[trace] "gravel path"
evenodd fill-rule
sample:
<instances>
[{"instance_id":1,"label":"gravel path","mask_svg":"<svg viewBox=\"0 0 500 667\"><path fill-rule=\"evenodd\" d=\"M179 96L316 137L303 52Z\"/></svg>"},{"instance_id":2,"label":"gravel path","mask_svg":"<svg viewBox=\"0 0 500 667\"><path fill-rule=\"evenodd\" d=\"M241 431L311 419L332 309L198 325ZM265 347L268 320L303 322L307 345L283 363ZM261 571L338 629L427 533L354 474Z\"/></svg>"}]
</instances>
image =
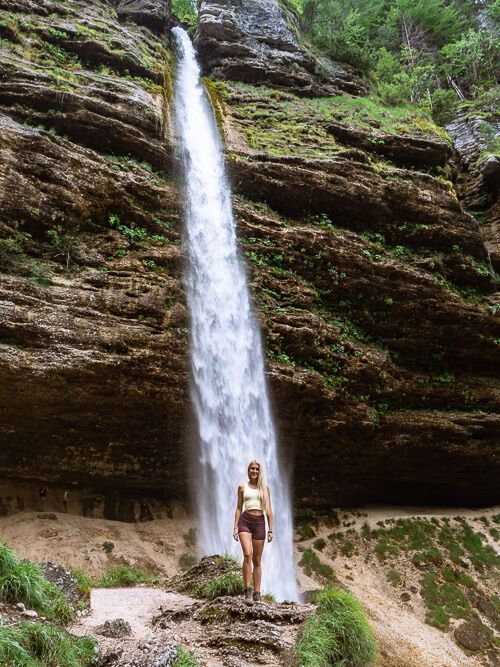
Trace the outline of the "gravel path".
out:
<instances>
[{"instance_id":1,"label":"gravel path","mask_svg":"<svg viewBox=\"0 0 500 667\"><path fill-rule=\"evenodd\" d=\"M78 635L93 634L94 628L106 622L119 618L123 619L131 625L132 633L129 638L137 640L149 637L154 632L151 623L153 617L157 616L161 607L165 610L175 611L186 608L193 604L193 600L186 596L175 593L170 593L158 588L151 588L136 587L132 588L102 589L93 589L91 593L91 601L90 614L81 618L70 630Z\"/></svg>"}]
</instances>

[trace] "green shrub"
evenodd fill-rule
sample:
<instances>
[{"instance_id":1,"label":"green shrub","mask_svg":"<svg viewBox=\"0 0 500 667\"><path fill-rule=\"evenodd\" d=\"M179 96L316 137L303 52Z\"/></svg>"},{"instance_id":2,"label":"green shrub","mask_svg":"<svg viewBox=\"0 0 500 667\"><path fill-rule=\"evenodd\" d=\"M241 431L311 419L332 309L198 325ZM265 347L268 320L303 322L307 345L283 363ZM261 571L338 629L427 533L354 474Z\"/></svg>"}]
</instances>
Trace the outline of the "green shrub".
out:
<instances>
[{"instance_id":1,"label":"green shrub","mask_svg":"<svg viewBox=\"0 0 500 667\"><path fill-rule=\"evenodd\" d=\"M215 579L206 586L205 595L208 599L212 599L223 596L234 596L243 593L244 589L244 584L241 576L233 572L230 572L220 577Z\"/></svg>"},{"instance_id":2,"label":"green shrub","mask_svg":"<svg viewBox=\"0 0 500 667\"><path fill-rule=\"evenodd\" d=\"M200 667L199 662L189 653L183 650L182 648L178 647L177 650L177 656L173 664L173 667Z\"/></svg>"},{"instance_id":3,"label":"green shrub","mask_svg":"<svg viewBox=\"0 0 500 667\"><path fill-rule=\"evenodd\" d=\"M316 550L321 551L324 549L327 543L326 542L323 538L319 538L314 541L313 546Z\"/></svg>"},{"instance_id":4,"label":"green shrub","mask_svg":"<svg viewBox=\"0 0 500 667\"><path fill-rule=\"evenodd\" d=\"M374 636L363 609L358 601L348 592L327 587L315 597L319 607L314 616L306 622L304 632L296 648L296 656L299 667L366 667L374 661L377 651Z\"/></svg>"},{"instance_id":5,"label":"green shrub","mask_svg":"<svg viewBox=\"0 0 500 667\"><path fill-rule=\"evenodd\" d=\"M311 576L313 572L326 579L332 580L336 578L331 567L321 561L312 549L306 549L303 554L299 564L304 570L304 571L307 576Z\"/></svg>"},{"instance_id":6,"label":"green shrub","mask_svg":"<svg viewBox=\"0 0 500 667\"><path fill-rule=\"evenodd\" d=\"M109 541L105 541L102 545L102 549L104 550L106 554L109 554L114 550L115 546L113 542Z\"/></svg>"},{"instance_id":7,"label":"green shrub","mask_svg":"<svg viewBox=\"0 0 500 667\"><path fill-rule=\"evenodd\" d=\"M315 537L316 534L314 530L310 524L302 524L297 528L297 532L300 538L305 540L308 539ZM281 355L279 356L283 356L285 355Z\"/></svg>"},{"instance_id":8,"label":"green shrub","mask_svg":"<svg viewBox=\"0 0 500 667\"><path fill-rule=\"evenodd\" d=\"M24 622L17 626L11 627L0 625L0 665L12 667L51 667L57 665L61 667L89 667L95 663L96 653L96 644L94 639L87 637L74 637L63 631L51 625L39 622L33 623Z\"/></svg>"},{"instance_id":9,"label":"green shrub","mask_svg":"<svg viewBox=\"0 0 500 667\"><path fill-rule=\"evenodd\" d=\"M396 570L392 568L388 570L387 574L387 578L391 585L396 586L401 582L401 577L400 573Z\"/></svg>"},{"instance_id":10,"label":"green shrub","mask_svg":"<svg viewBox=\"0 0 500 667\"><path fill-rule=\"evenodd\" d=\"M45 579L39 567L32 563L25 561L19 561L12 550L0 541L0 598L14 602L22 602L28 607L37 611L49 619L64 622L69 621L72 617L71 609L60 591L55 585Z\"/></svg>"},{"instance_id":11,"label":"green shrub","mask_svg":"<svg viewBox=\"0 0 500 667\"><path fill-rule=\"evenodd\" d=\"M101 579L96 585L97 587L108 588L133 586L134 585L144 583L152 583L158 581L158 577L157 577L137 566L122 565L121 564L111 568Z\"/></svg>"}]
</instances>

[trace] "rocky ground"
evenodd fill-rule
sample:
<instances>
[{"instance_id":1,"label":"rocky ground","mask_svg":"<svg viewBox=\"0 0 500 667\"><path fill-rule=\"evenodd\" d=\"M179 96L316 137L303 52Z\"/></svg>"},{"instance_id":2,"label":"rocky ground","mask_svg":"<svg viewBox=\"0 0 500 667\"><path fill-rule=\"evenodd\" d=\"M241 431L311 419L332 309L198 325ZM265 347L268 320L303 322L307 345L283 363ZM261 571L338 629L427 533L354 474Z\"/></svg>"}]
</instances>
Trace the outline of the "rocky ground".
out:
<instances>
[{"instance_id":1,"label":"rocky ground","mask_svg":"<svg viewBox=\"0 0 500 667\"><path fill-rule=\"evenodd\" d=\"M304 600L327 583L344 587L360 598L375 632L381 649L376 667L498 667L500 656L498 646L499 534L500 518L497 507L487 510L459 510L384 507L332 513L300 521L296 536L295 551L297 577ZM302 622L313 611L314 605L280 605L267 601L249 608L238 598L222 598L210 601L196 597L201 586L227 571L223 559L210 558L183 574L180 563L187 567L186 557L196 555L192 519L127 524L56 514L51 518L27 513L0 518L0 532L20 556L38 561L53 558L67 567L78 567L97 578L116 564L136 565L167 578L152 586L117 589L93 589L89 615L84 615L71 629L78 634L89 633L96 637L111 666L149 667L177 645L192 652L209 666L287 665ZM1 609L1 615L14 621L21 617L22 611ZM107 555L101 546L104 540L113 540L114 550ZM47 532L48 523L58 535ZM120 618L123 622L105 625Z\"/></svg>"}]
</instances>

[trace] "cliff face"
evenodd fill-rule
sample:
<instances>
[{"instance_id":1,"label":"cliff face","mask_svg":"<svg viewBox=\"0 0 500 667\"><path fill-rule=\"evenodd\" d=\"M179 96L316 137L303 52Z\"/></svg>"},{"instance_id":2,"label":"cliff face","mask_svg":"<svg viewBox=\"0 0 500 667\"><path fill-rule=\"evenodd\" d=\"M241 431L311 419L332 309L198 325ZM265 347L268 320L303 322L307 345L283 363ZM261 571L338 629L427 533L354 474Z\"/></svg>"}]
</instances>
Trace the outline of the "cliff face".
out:
<instances>
[{"instance_id":1,"label":"cliff face","mask_svg":"<svg viewBox=\"0 0 500 667\"><path fill-rule=\"evenodd\" d=\"M346 74L319 78L312 59L303 51L293 25L271 0L258 4L202 3L196 39L206 71L227 81L207 84L226 143L242 250L247 258L255 303L263 327L272 397L284 455L294 461L296 502L310 504L374 502L439 502L478 504L498 501L496 447L499 435L498 336L494 287L479 226L457 201L449 140L425 119L394 117L359 97L315 98L362 87ZM186 497L190 413L188 383L188 322L182 285L182 204L169 130L173 68L168 34L170 11L164 2L0 2L1 69L0 84L1 307L0 330L0 476L65 484L73 481L108 495Z\"/></svg>"}]
</instances>

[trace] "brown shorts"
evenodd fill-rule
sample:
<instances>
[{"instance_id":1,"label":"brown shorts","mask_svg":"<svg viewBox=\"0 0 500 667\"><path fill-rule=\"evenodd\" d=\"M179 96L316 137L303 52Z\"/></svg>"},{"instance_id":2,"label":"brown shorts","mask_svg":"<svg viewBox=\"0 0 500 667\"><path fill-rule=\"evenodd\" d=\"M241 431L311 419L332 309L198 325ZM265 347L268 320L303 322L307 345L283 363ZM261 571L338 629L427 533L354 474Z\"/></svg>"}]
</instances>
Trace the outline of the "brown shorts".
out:
<instances>
[{"instance_id":1,"label":"brown shorts","mask_svg":"<svg viewBox=\"0 0 500 667\"><path fill-rule=\"evenodd\" d=\"M265 540L265 520L264 515L253 515L246 511L244 511L239 518L238 527L238 533L246 532L251 534L253 540Z\"/></svg>"}]
</instances>

